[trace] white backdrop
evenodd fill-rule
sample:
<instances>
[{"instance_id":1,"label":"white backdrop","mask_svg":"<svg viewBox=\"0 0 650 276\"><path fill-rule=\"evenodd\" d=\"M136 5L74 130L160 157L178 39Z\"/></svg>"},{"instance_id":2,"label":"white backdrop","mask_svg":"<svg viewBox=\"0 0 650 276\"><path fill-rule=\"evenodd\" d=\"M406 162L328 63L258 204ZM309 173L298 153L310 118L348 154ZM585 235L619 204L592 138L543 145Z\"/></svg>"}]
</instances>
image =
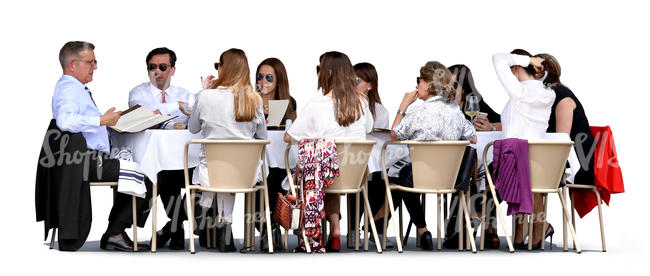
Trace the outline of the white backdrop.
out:
<instances>
[{"instance_id":1,"label":"white backdrop","mask_svg":"<svg viewBox=\"0 0 650 276\"><path fill-rule=\"evenodd\" d=\"M8 265L1 268L15 273L27 270L45 271L50 264L71 266L75 273L94 272L111 275L116 265L142 270L151 265L179 260L197 265L230 263L226 270L242 271L239 265L256 260L274 270L285 260L293 260L309 268L307 260L275 256L203 255L171 254L63 253L47 250L42 241L42 223L35 223L33 195L36 162L46 125L51 117L51 98L54 86L61 74L57 52L67 40L84 40L94 43L98 67L89 86L102 113L110 107L126 109L129 89L147 80L145 56L152 48L166 46L176 51L178 59L172 83L197 92L200 88L200 76L216 73L212 65L222 51L233 47L243 49L247 54L252 72L265 57L278 57L287 66L292 96L298 101L298 108L316 93L315 67L322 52L334 50L346 53L354 63L370 62L378 69L380 96L393 117L403 94L414 89L419 67L429 60L437 60L446 65L464 63L472 69L477 87L489 104L499 113L508 99L493 71L490 57L493 53L522 48L534 53L551 53L560 61L563 70L562 79L576 94L584 106L591 125L612 125L628 192L612 197L612 207L605 210L609 253L600 253L596 220L592 214L580 224L583 247L594 250L580 256L571 253L529 254L480 253L467 260L467 253L442 254L438 253L412 254L390 270L406 268L423 272L433 270L428 264L445 264L451 270L468 261L484 271L488 263L509 264L515 257L522 268L539 261L548 261L566 268L609 270L615 268L599 266L621 262L625 268L634 268L647 256L647 239L636 237L649 225L644 212L630 213L636 210L645 210L642 203L648 194L645 176L646 106L650 100L644 82L648 76L647 6L633 1L594 1L586 3L559 1L514 1L374 2L329 1L284 3L277 1L226 1L222 2L134 1L93 2L89 1L25 1L13 3L4 1L0 6L1 83L5 102L2 112L4 127L2 138L2 184L10 187L2 203L1 254ZM368 252L345 258L329 255L325 257L341 266L326 266L337 270L361 268L358 263L373 264L373 269L382 269L378 260L398 261L406 256L388 252L380 257ZM93 227L89 240L98 240L104 230L110 204L110 191L93 191ZM151 228L144 228L140 239L149 239ZM163 265L154 270L176 271L180 269ZM560 230L559 216L555 214L556 230ZM316 274L327 271L319 264ZM555 242L561 241L561 233L557 233Z\"/></svg>"}]
</instances>

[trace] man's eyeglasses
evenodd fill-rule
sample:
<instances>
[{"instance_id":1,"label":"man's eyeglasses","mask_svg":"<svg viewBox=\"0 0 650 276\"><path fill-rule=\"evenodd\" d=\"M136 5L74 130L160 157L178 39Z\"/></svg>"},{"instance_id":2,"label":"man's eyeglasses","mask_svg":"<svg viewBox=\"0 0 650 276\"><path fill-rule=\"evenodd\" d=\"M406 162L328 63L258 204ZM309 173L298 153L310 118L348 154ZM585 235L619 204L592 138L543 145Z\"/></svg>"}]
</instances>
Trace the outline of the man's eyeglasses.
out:
<instances>
[{"instance_id":1,"label":"man's eyeglasses","mask_svg":"<svg viewBox=\"0 0 650 276\"><path fill-rule=\"evenodd\" d=\"M265 75L261 73L257 73L256 75L256 79L257 81L261 81L262 79L266 78L266 79L269 83L273 83L274 81L274 76L270 74L267 74Z\"/></svg>"},{"instance_id":2,"label":"man's eyeglasses","mask_svg":"<svg viewBox=\"0 0 650 276\"><path fill-rule=\"evenodd\" d=\"M90 65L95 65L96 67L97 63L97 60L71 60L74 61L79 61L84 62Z\"/></svg>"},{"instance_id":3,"label":"man's eyeglasses","mask_svg":"<svg viewBox=\"0 0 650 276\"><path fill-rule=\"evenodd\" d=\"M163 72L164 72L171 66L167 64L149 64L148 66L148 70L151 71L156 71L154 70L158 69Z\"/></svg>"}]
</instances>

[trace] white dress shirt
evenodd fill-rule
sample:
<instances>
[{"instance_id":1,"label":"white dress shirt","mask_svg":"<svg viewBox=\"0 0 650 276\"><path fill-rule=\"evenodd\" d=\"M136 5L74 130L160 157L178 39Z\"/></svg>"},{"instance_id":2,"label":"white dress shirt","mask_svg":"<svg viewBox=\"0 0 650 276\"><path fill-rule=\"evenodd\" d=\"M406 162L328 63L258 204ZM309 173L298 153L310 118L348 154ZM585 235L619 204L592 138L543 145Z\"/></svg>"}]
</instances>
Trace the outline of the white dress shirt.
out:
<instances>
[{"instance_id":1,"label":"white dress shirt","mask_svg":"<svg viewBox=\"0 0 650 276\"><path fill-rule=\"evenodd\" d=\"M363 110L364 114L356 121L347 127L340 126L336 120L334 112L333 99L326 96L317 96L306 103L291 126L287 133L295 140L299 141L303 139L314 138L322 138L345 139L362 140L366 140L366 134L372 131L374 122L366 101L362 101Z\"/></svg>"},{"instance_id":2,"label":"white dress shirt","mask_svg":"<svg viewBox=\"0 0 650 276\"><path fill-rule=\"evenodd\" d=\"M552 89L545 87L541 80L531 80L520 82L512 72L510 67L516 65L524 67L528 66L530 62L530 58L526 56L510 54L495 54L493 57L493 62L496 73L503 86L509 95L509 99L501 115L502 130L506 138L533 139L543 139L548 127L548 122L551 112L551 108L555 98L555 94Z\"/></svg>"},{"instance_id":3,"label":"white dress shirt","mask_svg":"<svg viewBox=\"0 0 650 276\"><path fill-rule=\"evenodd\" d=\"M52 113L57 125L61 130L76 133L82 133L86 141L88 149L109 153L110 149L107 128L104 126L100 126L100 117L102 114L97 108L91 97L90 92L81 82L74 77L69 75L63 75L56 84L52 100Z\"/></svg>"},{"instance_id":4,"label":"white dress shirt","mask_svg":"<svg viewBox=\"0 0 650 276\"><path fill-rule=\"evenodd\" d=\"M153 111L158 110L163 114L167 114L178 117L167 122L162 126L169 129L173 128L173 124L178 122L183 123L187 123L188 117L179 110L179 102L194 104L194 95L186 89L179 87L170 85L165 92L165 103L162 103L162 91L149 82L145 82L132 89L129 93L129 107L139 104Z\"/></svg>"}]
</instances>

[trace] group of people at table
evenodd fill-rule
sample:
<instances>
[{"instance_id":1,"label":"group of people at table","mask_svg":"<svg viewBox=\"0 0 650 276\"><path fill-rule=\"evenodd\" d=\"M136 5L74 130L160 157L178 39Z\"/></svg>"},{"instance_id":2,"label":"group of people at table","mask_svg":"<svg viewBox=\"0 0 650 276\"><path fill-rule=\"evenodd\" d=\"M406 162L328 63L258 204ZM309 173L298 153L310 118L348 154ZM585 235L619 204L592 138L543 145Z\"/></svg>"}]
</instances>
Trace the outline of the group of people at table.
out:
<instances>
[{"instance_id":1,"label":"group of people at table","mask_svg":"<svg viewBox=\"0 0 650 276\"><path fill-rule=\"evenodd\" d=\"M509 98L501 114L496 113L482 98L474 83L470 68L461 64L448 67L436 61L428 61L420 68L415 90L405 94L391 125L388 109L381 104L377 71L373 65L365 62L354 65L344 53L333 51L322 54L317 62L318 89L323 93L298 107L289 90L289 83L285 66L278 58L264 59L255 70L255 86L251 85L249 63L243 50L233 48L222 53L215 65L218 75L201 78L203 89L195 94L169 83L175 72L176 53L165 47L152 50L146 57L146 67L150 81L137 86L129 92L129 107L141 105L161 114L169 114L178 117L158 128L171 129L183 122L191 133L200 133L204 139L267 139L266 119L270 100L290 100L281 125L288 120L294 121L286 130L284 140L288 143L310 138L322 138L363 140L375 129L389 129L392 140L439 141L467 140L476 144L476 131L502 131L506 138L542 139L546 132L568 133L577 147L594 143L583 107L571 90L560 81L561 70L558 61L549 54L533 55L522 49L492 55L494 70ZM72 40L63 46L58 56L64 73L56 85L52 101L52 114L58 128L63 131L83 134L88 148L100 155L99 164L90 163L90 181L117 181L120 163L108 155L110 151L108 127L116 124L122 114L113 107L103 113L99 111L86 84L92 81L97 64L92 43ZM188 219L182 201L169 199L178 198L185 184L183 170L159 172L157 185L170 221L157 232L158 247L167 245L172 249L185 249L183 221ZM131 225L131 199L125 194L117 193L109 218L108 226L100 242L101 249L131 251L134 244L124 230ZM235 194L216 193L216 201L220 231L218 243L220 251L235 251L231 228ZM433 250L432 236L427 227L420 198L417 194L394 192L404 203L417 230L421 249ZM326 218L331 225L327 243L320 251L338 251L340 247L340 195L325 195ZM270 209L274 210L277 192L284 192L280 185L287 175L285 169L270 168L268 177ZM198 166L189 172L194 184L209 185L205 157L202 153ZM462 109L469 96L478 96L480 111L488 115L473 118L463 113ZM552 225L542 234L541 221L537 221L533 232L528 239L537 248L554 231ZM499 239L496 229L496 220L492 219L486 231L486 248L499 248ZM593 183L593 156L589 165L580 169L574 181L584 184ZM146 197L137 201L140 223L146 219L150 197L149 191ZM524 248L523 225L518 221L514 242ZM457 248L458 238L447 232L445 247ZM372 217L379 226L383 223L383 213L380 208L373 208ZM541 195L534 195L535 213L544 213ZM371 197L374 206L383 206L384 196ZM395 181L401 185L412 185L412 180L401 178ZM277 224L272 221L273 233L261 233L278 235ZM575 140L578 134L586 135L587 139ZM153 184L146 178L147 191ZM140 249L148 249L148 244L139 244ZM181 209L176 216L169 210ZM410 170L408 165L401 170ZM173 204L182 204L178 209Z\"/></svg>"}]
</instances>

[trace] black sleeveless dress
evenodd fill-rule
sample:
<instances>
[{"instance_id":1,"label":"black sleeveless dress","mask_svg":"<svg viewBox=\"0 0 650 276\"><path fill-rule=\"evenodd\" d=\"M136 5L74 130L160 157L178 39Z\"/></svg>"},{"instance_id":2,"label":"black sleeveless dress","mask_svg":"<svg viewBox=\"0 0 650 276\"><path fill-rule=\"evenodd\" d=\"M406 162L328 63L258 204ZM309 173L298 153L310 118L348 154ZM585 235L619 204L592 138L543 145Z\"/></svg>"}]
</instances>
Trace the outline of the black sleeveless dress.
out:
<instances>
[{"instance_id":1,"label":"black sleeveless dress","mask_svg":"<svg viewBox=\"0 0 650 276\"><path fill-rule=\"evenodd\" d=\"M556 96L555 100L552 106L551 114L549 120L549 126L546 132L557 132L556 127L556 108L559 102L565 98L570 98L575 102L576 106L573 112L573 120L570 135L571 140L575 142L574 148L580 161L581 167L575 178L575 184L580 184L593 185L594 181L594 155L592 147L594 144L594 137L591 132L589 127L589 123L582 105L573 92L567 87L563 85L559 85L555 90Z\"/></svg>"}]
</instances>

